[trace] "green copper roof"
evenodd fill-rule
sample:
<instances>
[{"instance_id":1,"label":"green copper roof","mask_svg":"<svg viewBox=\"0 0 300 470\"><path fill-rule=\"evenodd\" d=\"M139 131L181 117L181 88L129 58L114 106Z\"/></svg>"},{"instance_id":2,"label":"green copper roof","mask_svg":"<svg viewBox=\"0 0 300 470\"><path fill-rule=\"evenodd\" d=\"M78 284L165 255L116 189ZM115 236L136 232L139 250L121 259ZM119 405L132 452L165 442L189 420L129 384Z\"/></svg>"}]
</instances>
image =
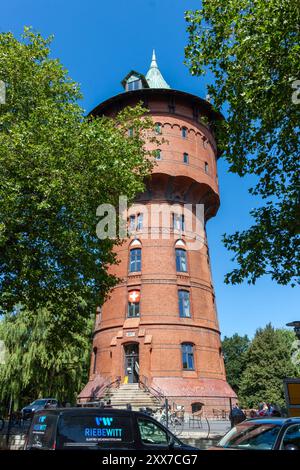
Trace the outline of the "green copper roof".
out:
<instances>
[{"instance_id":1,"label":"green copper roof","mask_svg":"<svg viewBox=\"0 0 300 470\"><path fill-rule=\"evenodd\" d=\"M158 88L169 89L170 87L164 79L159 69L156 61L155 50L153 50L152 60L151 63L150 68L147 73L146 75L146 79L148 83L150 88Z\"/></svg>"}]
</instances>

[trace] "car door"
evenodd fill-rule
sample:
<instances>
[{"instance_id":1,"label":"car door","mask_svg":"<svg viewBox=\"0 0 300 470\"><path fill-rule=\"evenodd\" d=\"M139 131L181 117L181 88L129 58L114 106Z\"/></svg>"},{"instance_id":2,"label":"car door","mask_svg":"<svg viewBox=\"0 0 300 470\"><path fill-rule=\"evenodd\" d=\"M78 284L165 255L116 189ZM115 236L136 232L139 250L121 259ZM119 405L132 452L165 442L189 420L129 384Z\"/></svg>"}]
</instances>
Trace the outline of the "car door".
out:
<instances>
[{"instance_id":1,"label":"car door","mask_svg":"<svg viewBox=\"0 0 300 470\"><path fill-rule=\"evenodd\" d=\"M286 429L282 437L280 446L280 450L300 450L300 423L296 424L292 424L286 428Z\"/></svg>"}]
</instances>

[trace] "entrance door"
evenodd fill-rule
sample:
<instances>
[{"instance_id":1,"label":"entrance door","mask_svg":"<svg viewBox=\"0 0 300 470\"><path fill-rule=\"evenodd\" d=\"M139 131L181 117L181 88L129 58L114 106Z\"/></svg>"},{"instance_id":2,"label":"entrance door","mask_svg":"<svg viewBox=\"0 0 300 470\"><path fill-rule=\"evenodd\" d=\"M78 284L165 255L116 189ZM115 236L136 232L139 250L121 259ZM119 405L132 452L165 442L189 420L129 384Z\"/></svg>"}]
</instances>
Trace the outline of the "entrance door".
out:
<instances>
[{"instance_id":1,"label":"entrance door","mask_svg":"<svg viewBox=\"0 0 300 470\"><path fill-rule=\"evenodd\" d=\"M135 343L131 343L124 346L125 362L125 368L124 375L129 377L128 378L128 383L137 383L139 379L139 345Z\"/></svg>"}]
</instances>

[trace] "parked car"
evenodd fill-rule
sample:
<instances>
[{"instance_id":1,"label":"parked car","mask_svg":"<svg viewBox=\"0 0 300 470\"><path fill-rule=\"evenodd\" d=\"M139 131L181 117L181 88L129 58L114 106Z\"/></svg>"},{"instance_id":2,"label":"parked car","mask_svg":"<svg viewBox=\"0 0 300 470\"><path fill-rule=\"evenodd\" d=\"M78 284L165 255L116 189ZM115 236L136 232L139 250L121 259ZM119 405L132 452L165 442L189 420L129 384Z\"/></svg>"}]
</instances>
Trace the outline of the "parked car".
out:
<instances>
[{"instance_id":1,"label":"parked car","mask_svg":"<svg viewBox=\"0 0 300 470\"><path fill-rule=\"evenodd\" d=\"M78 449L105 450L109 449L160 450L180 449L188 451L196 449L183 443L161 424L145 413L126 410L120 410L109 408L64 408L52 410L43 410L35 412L31 424L25 446L25 450L36 449L44 450L69 449Z\"/></svg>"},{"instance_id":2,"label":"parked car","mask_svg":"<svg viewBox=\"0 0 300 470\"><path fill-rule=\"evenodd\" d=\"M259 418L246 420L235 426L220 440L218 444L209 450L220 450L225 449L236 450L300 450L300 417L296 418L279 418Z\"/></svg>"},{"instance_id":3,"label":"parked car","mask_svg":"<svg viewBox=\"0 0 300 470\"><path fill-rule=\"evenodd\" d=\"M44 409L55 408L59 407L59 403L57 399L51 398L41 398L43 399L38 399L32 402L30 405L26 406L21 410L22 418L26 420L27 419L32 418L33 415L36 411Z\"/></svg>"}]
</instances>

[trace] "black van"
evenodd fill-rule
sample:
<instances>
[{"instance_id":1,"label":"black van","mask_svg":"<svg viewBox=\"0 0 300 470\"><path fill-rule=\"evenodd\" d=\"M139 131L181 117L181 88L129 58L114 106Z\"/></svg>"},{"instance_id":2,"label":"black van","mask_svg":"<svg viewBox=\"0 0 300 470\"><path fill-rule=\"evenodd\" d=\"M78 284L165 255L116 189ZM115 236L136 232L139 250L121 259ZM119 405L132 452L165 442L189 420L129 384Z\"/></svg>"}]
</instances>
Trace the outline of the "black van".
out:
<instances>
[{"instance_id":1,"label":"black van","mask_svg":"<svg viewBox=\"0 0 300 470\"><path fill-rule=\"evenodd\" d=\"M63 408L59 409L43 410L35 412L32 420L25 446L25 450L54 450L58 449L69 450L87 449L100 450L118 449L151 450L194 450L196 449L183 443L161 424L146 414L138 412L105 408Z\"/></svg>"}]
</instances>

